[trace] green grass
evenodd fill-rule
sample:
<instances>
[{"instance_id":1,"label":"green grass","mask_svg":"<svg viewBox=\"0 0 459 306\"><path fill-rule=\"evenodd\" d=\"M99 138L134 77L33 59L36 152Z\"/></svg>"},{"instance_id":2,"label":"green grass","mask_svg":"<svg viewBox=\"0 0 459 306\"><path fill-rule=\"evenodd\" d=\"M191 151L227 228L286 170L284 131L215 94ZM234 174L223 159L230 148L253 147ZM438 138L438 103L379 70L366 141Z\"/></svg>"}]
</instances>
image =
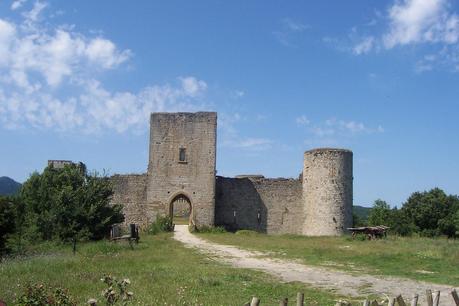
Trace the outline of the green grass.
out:
<instances>
[{"instance_id":1,"label":"green grass","mask_svg":"<svg viewBox=\"0 0 459 306\"><path fill-rule=\"evenodd\" d=\"M349 271L356 274L361 273L407 277L412 279L450 285L459 286L459 241L443 239L415 238L406 238L390 236L386 239L369 241L353 240L349 237L308 237L291 235L274 236L245 231L240 234L224 233L220 234L204 233L199 236L218 243L240 246L244 248L261 251L269 251L269 256L302 260L305 264L324 266L341 270Z\"/></svg>"},{"instance_id":2,"label":"green grass","mask_svg":"<svg viewBox=\"0 0 459 306\"><path fill-rule=\"evenodd\" d=\"M261 298L264 305L275 305L283 297L287 297L293 302L297 292L304 292L309 305L332 305L338 297L331 292L316 290L299 283L281 283L267 275L260 272L233 268L219 263L200 254L194 250L185 248L178 242L171 239L171 233L164 233L154 236L141 236L141 243L132 250L124 243L115 244L105 241L94 243L79 244L77 254L73 255L69 246L58 246L51 244L42 245L35 249L36 255L22 258L9 259L0 263L0 299L4 299L9 305L27 283L44 283L54 286L67 287L79 305L83 305L91 297L99 299L104 286L100 279L104 274L110 274L118 278L129 278L131 282L130 289L134 292L136 305L242 305L255 295Z\"/></svg>"}]
</instances>

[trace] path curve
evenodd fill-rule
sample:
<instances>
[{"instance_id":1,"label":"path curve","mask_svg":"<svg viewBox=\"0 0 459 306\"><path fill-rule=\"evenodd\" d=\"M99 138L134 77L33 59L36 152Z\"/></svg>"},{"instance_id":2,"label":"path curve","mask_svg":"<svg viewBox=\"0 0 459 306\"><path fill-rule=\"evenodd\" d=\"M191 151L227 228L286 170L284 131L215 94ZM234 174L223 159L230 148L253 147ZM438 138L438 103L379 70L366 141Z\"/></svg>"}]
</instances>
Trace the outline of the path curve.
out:
<instances>
[{"instance_id":1,"label":"path curve","mask_svg":"<svg viewBox=\"0 0 459 306\"><path fill-rule=\"evenodd\" d=\"M431 289L433 292L437 290L441 290L440 306L447 306L454 305L450 292L452 288L449 286L411 280L406 278L374 276L365 274L358 276L352 275L345 272L318 267L305 265L288 260L267 258L260 258L260 256L266 256L269 254L253 251L249 251L232 246L219 244L207 241L196 236L190 233L187 225L175 225L174 239L183 243L187 247L194 247L205 253L217 258L222 262L230 264L235 267L242 268L254 269L265 272L279 278L283 281L287 282L298 281L320 289L333 289L345 296L352 296L356 297L368 294L376 294L380 296L386 295L393 297L399 294L403 295L405 299L410 299L415 292L419 294L419 300L421 305L426 303L425 296L426 289ZM364 287L365 292L361 293Z\"/></svg>"}]
</instances>

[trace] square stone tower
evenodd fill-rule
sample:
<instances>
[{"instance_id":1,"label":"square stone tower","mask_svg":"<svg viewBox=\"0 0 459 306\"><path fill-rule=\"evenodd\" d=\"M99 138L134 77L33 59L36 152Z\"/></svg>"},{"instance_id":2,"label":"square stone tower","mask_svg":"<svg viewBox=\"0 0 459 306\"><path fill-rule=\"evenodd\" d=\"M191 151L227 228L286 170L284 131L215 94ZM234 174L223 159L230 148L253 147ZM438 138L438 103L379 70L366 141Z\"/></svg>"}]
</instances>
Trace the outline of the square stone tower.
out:
<instances>
[{"instance_id":1,"label":"square stone tower","mask_svg":"<svg viewBox=\"0 0 459 306\"><path fill-rule=\"evenodd\" d=\"M215 202L216 148L216 136L217 116L216 112L198 112L196 113L155 113L151 114L149 158L147 186L147 199L146 212L149 222L155 221L156 214L167 215L172 215L174 202L188 202L191 210L190 221L199 226L214 226Z\"/></svg>"}]
</instances>

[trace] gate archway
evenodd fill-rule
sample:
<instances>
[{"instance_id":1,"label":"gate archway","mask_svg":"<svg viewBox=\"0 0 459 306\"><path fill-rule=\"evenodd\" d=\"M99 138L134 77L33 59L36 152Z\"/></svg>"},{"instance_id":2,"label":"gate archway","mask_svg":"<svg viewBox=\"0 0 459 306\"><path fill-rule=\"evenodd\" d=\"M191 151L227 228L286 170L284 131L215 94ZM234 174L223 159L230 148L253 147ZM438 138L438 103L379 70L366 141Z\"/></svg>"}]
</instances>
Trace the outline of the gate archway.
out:
<instances>
[{"instance_id":1,"label":"gate archway","mask_svg":"<svg viewBox=\"0 0 459 306\"><path fill-rule=\"evenodd\" d=\"M169 209L169 214L174 224L186 224L188 225L192 223L193 213L192 205L191 201L187 195L181 193L174 196L170 202Z\"/></svg>"}]
</instances>

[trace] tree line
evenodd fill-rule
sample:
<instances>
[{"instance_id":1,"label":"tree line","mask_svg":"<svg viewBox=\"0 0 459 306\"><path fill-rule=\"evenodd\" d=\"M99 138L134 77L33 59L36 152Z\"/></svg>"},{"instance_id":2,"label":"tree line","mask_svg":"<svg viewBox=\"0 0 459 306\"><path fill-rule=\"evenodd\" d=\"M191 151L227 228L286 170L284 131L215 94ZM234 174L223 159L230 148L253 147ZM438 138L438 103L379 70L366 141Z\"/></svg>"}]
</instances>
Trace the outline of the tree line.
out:
<instances>
[{"instance_id":1,"label":"tree line","mask_svg":"<svg viewBox=\"0 0 459 306\"><path fill-rule=\"evenodd\" d=\"M75 251L76 242L80 240L96 240L104 238L109 232L111 225L125 221L121 205L110 205L110 199L113 194L112 187L108 177L93 173L88 173L85 165L81 163L68 165L60 169L49 166L42 173L34 172L23 185L16 196L0 197L0 254L13 252L20 253L29 245L44 241L58 241L66 243L72 243Z\"/></svg>"},{"instance_id":2,"label":"tree line","mask_svg":"<svg viewBox=\"0 0 459 306\"><path fill-rule=\"evenodd\" d=\"M414 192L400 208L394 207L392 209L388 203L380 199L375 201L369 214L367 222L361 220L357 217L355 221L356 225L368 225L372 226L383 225L389 226L391 232L399 235L406 236L416 234L426 237L432 237L445 236L451 238L459 238L459 197L456 195L449 195L439 188L435 188L428 191L420 192Z\"/></svg>"}]
</instances>

